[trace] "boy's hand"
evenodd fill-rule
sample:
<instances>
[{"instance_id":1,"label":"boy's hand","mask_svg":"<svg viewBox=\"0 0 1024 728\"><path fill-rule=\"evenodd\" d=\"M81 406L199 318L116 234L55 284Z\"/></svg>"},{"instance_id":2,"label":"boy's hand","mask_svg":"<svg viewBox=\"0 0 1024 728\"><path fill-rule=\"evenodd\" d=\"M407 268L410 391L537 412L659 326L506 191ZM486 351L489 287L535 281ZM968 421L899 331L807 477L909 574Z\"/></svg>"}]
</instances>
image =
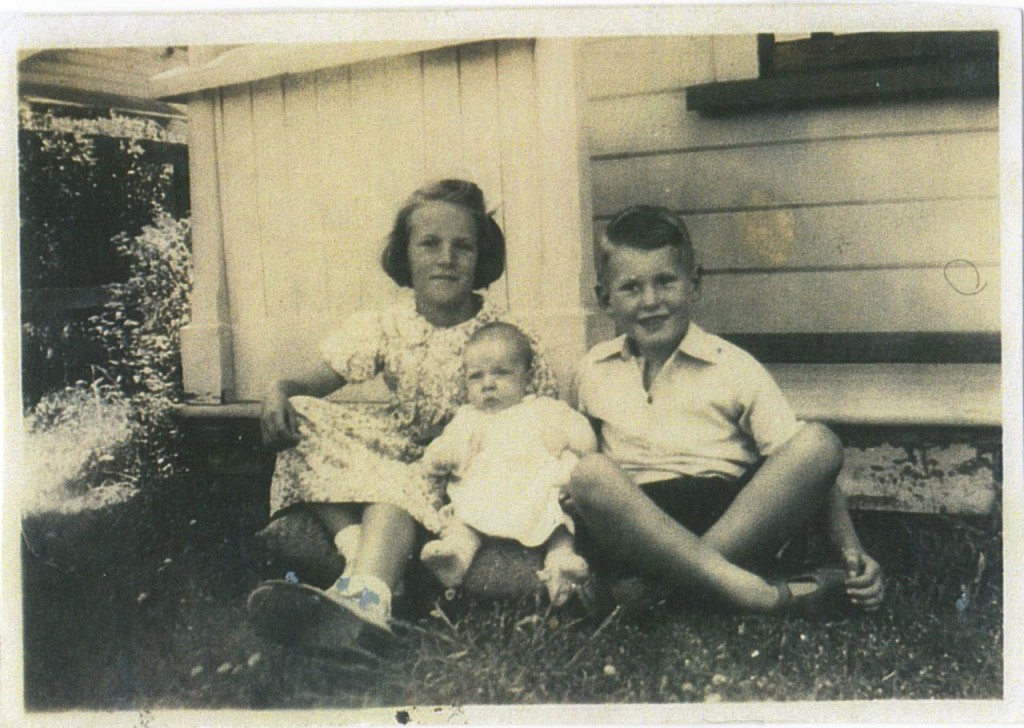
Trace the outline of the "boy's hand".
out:
<instances>
[{"instance_id":1,"label":"boy's hand","mask_svg":"<svg viewBox=\"0 0 1024 728\"><path fill-rule=\"evenodd\" d=\"M868 611L873 611L879 608L884 597L884 587L881 568L875 560L865 552L859 549L845 549L843 555L848 574L846 582L847 593L853 604Z\"/></svg>"}]
</instances>

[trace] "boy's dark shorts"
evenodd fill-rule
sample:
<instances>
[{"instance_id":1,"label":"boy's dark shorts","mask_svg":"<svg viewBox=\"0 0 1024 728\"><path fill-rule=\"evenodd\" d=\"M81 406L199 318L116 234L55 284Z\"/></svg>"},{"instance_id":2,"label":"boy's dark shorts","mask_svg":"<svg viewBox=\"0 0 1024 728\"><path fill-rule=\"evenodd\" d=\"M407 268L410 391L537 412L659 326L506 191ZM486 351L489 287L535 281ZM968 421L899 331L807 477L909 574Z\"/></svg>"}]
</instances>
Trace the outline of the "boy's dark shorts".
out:
<instances>
[{"instance_id":1,"label":"boy's dark shorts","mask_svg":"<svg viewBox=\"0 0 1024 728\"><path fill-rule=\"evenodd\" d=\"M695 535L701 536L719 520L757 471L756 466L738 480L729 480L724 478L680 477L648 483L639 486L648 497L662 510ZM578 515L574 515L576 547L595 571L614 574L634 571L624 560L601 550L587 531L586 525ZM748 566L768 569L776 554L765 554L763 558L754 559ZM804 551L805 545L800 542L799 549Z\"/></svg>"}]
</instances>

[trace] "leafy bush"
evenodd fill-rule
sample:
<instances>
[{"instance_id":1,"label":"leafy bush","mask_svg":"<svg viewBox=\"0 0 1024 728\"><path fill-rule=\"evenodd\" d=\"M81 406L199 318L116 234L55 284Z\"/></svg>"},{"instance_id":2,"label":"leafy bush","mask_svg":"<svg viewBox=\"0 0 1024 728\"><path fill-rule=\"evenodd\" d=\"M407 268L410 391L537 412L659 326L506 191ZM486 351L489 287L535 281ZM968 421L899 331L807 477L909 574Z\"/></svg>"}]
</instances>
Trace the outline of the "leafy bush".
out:
<instances>
[{"instance_id":1,"label":"leafy bush","mask_svg":"<svg viewBox=\"0 0 1024 728\"><path fill-rule=\"evenodd\" d=\"M106 287L112 298L104 313L90 318L93 333L106 349L108 360L103 373L111 383L118 384L128 393L154 395L157 399L176 400L181 395L180 330L189 320L189 298L192 288L192 263L189 240L190 224L188 220L176 220L164 211L158 211L153 225L145 227L137 237L119 236L115 239L116 250L128 261L129 275L126 282L110 284Z\"/></svg>"},{"instance_id":2,"label":"leafy bush","mask_svg":"<svg viewBox=\"0 0 1024 728\"><path fill-rule=\"evenodd\" d=\"M88 318L102 308L101 285L126 282L133 273L124 247L164 215L181 218L188 217L187 126L184 119L131 116L102 110L55 106L24 102L20 103L19 162L21 285L28 294L22 341L23 400L26 406L36 403L43 394L96 376L92 367L109 358ZM76 305L66 310L62 288L76 288Z\"/></svg>"},{"instance_id":3,"label":"leafy bush","mask_svg":"<svg viewBox=\"0 0 1024 728\"><path fill-rule=\"evenodd\" d=\"M111 498L99 498L100 504L130 496L143 482L171 475L181 464L177 446L179 435L169 415L171 406L181 398L179 329L188 321L192 275L188 220L177 220L160 211L154 223L133 238L119 236L115 247L127 260L129 271L127 282L108 285L112 298L104 312L89 319L89 329L108 356L104 366L95 367L99 375L90 383L82 381L43 397L27 415L26 461L31 485L37 494L27 507L65 507L68 498L87 496L101 490Z\"/></svg>"},{"instance_id":4,"label":"leafy bush","mask_svg":"<svg viewBox=\"0 0 1024 728\"><path fill-rule=\"evenodd\" d=\"M124 279L127 269L108 243L121 232L133 237L152 220L158 207L180 215L187 215L187 189L182 189L187 176L182 174L186 156L181 122L136 118L110 113L105 117L74 115L68 110L22 103L20 109L19 154L19 182L21 229L21 281L24 288L41 288L94 286Z\"/></svg>"}]
</instances>

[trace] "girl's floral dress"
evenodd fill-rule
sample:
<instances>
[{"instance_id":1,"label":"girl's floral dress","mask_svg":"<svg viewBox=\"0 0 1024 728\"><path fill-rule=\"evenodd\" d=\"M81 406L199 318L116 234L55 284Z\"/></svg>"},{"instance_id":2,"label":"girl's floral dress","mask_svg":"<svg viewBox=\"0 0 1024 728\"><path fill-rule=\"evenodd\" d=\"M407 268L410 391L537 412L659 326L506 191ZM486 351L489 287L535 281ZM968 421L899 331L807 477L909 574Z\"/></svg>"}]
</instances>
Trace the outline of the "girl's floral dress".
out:
<instances>
[{"instance_id":1,"label":"girl's floral dress","mask_svg":"<svg viewBox=\"0 0 1024 728\"><path fill-rule=\"evenodd\" d=\"M434 533L440 529L439 512L444 496L435 480L426 478L418 464L426 445L437 436L467 398L462 372L462 354L467 339L484 324L495 321L517 322L485 300L476 316L454 327L435 327L418 313L411 297L392 307L353 315L342 328L329 335L320 348L324 361L348 383L362 382L381 374L392 396L387 403L344 403L304 396L290 398L299 416L300 444L279 453L271 487L271 514L300 503L387 503L400 507ZM536 352L530 389L540 395L557 396L556 381L534 338L527 331Z\"/></svg>"}]
</instances>

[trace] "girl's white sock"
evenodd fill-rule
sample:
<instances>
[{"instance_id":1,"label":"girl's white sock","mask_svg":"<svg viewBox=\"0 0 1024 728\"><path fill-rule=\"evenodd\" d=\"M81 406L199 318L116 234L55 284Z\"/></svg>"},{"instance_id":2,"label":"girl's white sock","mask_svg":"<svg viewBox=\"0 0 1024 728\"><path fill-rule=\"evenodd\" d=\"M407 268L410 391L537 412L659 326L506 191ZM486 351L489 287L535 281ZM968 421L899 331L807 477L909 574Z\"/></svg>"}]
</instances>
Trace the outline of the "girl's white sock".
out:
<instances>
[{"instance_id":1,"label":"girl's white sock","mask_svg":"<svg viewBox=\"0 0 1024 728\"><path fill-rule=\"evenodd\" d=\"M331 590L336 593L338 597L356 603L364 617L384 624L391 614L392 591L381 579L371 575L347 574L339 578Z\"/></svg>"},{"instance_id":2,"label":"girl's white sock","mask_svg":"<svg viewBox=\"0 0 1024 728\"><path fill-rule=\"evenodd\" d=\"M348 570L349 566L355 559L358 551L361 535L361 526L357 523L346 527L337 532L334 538L334 543L338 551L344 559L346 563L346 570Z\"/></svg>"}]
</instances>

